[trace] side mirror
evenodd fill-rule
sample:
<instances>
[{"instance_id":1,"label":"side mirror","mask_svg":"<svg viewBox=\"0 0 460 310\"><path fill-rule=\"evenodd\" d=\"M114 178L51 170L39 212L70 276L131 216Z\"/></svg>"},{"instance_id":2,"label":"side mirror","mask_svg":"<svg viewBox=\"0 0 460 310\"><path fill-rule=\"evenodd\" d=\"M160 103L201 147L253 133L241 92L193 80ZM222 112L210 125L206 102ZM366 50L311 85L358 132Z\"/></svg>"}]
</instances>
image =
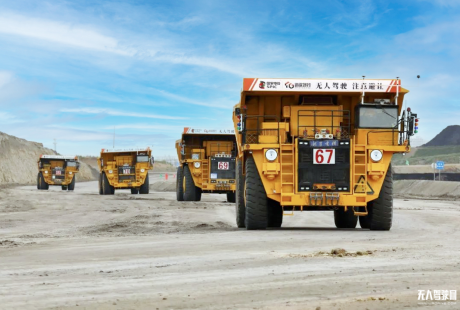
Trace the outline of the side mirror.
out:
<instances>
[{"instance_id":1,"label":"side mirror","mask_svg":"<svg viewBox=\"0 0 460 310\"><path fill-rule=\"evenodd\" d=\"M154 157L151 157L151 163L153 166L154 162Z\"/></svg>"}]
</instances>

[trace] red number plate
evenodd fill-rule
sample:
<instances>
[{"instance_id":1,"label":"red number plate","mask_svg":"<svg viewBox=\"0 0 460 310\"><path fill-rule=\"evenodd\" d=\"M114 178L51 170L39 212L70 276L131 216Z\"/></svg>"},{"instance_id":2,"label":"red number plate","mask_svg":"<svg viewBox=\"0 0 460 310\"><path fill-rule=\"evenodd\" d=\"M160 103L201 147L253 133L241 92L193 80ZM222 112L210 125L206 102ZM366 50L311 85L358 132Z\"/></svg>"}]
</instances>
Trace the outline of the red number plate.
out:
<instances>
[{"instance_id":1,"label":"red number plate","mask_svg":"<svg viewBox=\"0 0 460 310\"><path fill-rule=\"evenodd\" d=\"M227 162L218 162L218 170L229 170L229 163Z\"/></svg>"},{"instance_id":2,"label":"red number plate","mask_svg":"<svg viewBox=\"0 0 460 310\"><path fill-rule=\"evenodd\" d=\"M61 171L60 170L56 170L55 173L55 175L61 175Z\"/></svg>"},{"instance_id":3,"label":"red number plate","mask_svg":"<svg viewBox=\"0 0 460 310\"><path fill-rule=\"evenodd\" d=\"M130 168L123 168L123 174L131 174Z\"/></svg>"},{"instance_id":4,"label":"red number plate","mask_svg":"<svg viewBox=\"0 0 460 310\"><path fill-rule=\"evenodd\" d=\"M313 163L316 164L335 164L335 149L314 149L313 152Z\"/></svg>"}]
</instances>

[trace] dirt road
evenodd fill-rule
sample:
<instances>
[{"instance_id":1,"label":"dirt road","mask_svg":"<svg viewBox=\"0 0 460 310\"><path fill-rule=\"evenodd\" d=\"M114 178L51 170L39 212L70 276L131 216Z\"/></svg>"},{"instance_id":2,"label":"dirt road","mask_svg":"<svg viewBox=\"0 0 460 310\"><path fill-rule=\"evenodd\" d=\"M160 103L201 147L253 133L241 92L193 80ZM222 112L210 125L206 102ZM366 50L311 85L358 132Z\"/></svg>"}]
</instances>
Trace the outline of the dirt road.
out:
<instances>
[{"instance_id":1,"label":"dirt road","mask_svg":"<svg viewBox=\"0 0 460 310\"><path fill-rule=\"evenodd\" d=\"M460 303L429 302L423 305L417 300L418 290L460 290L460 202L447 201L395 200L394 225L390 232L377 232L359 229L335 229L331 212L305 212L285 217L283 228L264 231L248 231L235 228L234 205L224 202L225 195L203 195L203 201L197 203L177 202L173 192L160 192L133 196L122 190L111 196L98 196L96 182L78 183L75 192L64 192L57 188L39 192L34 186L0 189L0 309L63 309L201 309L206 308L245 309L417 309L423 306L435 309L460 309ZM341 247L348 252L337 255L323 254Z\"/></svg>"}]
</instances>

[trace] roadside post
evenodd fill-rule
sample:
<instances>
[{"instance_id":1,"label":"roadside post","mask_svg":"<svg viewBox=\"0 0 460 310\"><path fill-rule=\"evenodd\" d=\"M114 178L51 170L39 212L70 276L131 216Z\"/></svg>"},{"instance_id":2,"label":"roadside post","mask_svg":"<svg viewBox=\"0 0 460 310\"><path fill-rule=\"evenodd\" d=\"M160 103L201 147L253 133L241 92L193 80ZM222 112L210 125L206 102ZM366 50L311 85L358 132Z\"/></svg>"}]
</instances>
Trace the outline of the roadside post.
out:
<instances>
[{"instance_id":1,"label":"roadside post","mask_svg":"<svg viewBox=\"0 0 460 310\"><path fill-rule=\"evenodd\" d=\"M433 170L433 180L435 181L436 166L436 164L434 163L432 163L431 166Z\"/></svg>"}]
</instances>

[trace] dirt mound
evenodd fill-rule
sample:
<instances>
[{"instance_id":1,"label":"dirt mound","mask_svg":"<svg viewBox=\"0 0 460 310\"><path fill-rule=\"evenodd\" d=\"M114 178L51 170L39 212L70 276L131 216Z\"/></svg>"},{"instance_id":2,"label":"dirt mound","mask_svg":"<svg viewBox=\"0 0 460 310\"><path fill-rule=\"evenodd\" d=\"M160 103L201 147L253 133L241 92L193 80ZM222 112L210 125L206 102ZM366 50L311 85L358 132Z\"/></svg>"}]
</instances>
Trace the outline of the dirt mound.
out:
<instances>
[{"instance_id":1,"label":"dirt mound","mask_svg":"<svg viewBox=\"0 0 460 310\"><path fill-rule=\"evenodd\" d=\"M150 189L154 191L165 192L175 192L176 190L176 183L174 182L160 181L158 181L150 185Z\"/></svg>"},{"instance_id":2,"label":"dirt mound","mask_svg":"<svg viewBox=\"0 0 460 310\"><path fill-rule=\"evenodd\" d=\"M45 154L53 155L56 154L53 150L43 147L43 144L29 141L0 132L0 185L9 184L35 184L38 170L37 165L37 161L40 155ZM95 180L98 175L97 171L83 162L80 167L80 171L77 175L77 181L86 181Z\"/></svg>"},{"instance_id":3,"label":"dirt mound","mask_svg":"<svg viewBox=\"0 0 460 310\"><path fill-rule=\"evenodd\" d=\"M430 141L424 145L422 145L426 147L431 146L439 146L456 145L460 145L460 125L452 125L447 127L443 130Z\"/></svg>"}]
</instances>

